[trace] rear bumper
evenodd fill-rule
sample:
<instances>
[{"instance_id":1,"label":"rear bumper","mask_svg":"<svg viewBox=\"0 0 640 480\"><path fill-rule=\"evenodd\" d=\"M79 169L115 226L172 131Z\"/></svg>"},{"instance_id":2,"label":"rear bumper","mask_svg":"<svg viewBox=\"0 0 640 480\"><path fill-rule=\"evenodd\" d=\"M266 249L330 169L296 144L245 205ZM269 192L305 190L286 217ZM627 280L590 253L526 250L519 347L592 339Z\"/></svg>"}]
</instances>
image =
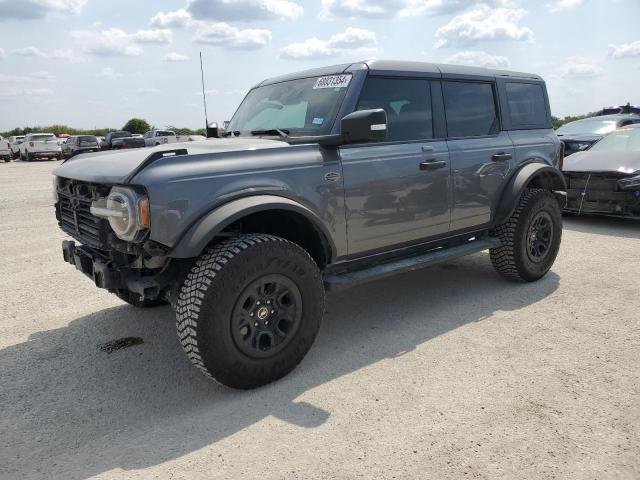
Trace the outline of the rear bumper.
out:
<instances>
[{"instance_id":1,"label":"rear bumper","mask_svg":"<svg viewBox=\"0 0 640 480\"><path fill-rule=\"evenodd\" d=\"M129 268L120 268L88 247L78 245L74 242L65 240L62 244L63 259L91 279L98 288L106 289L110 291L127 290L137 294L144 300L154 300L158 298L161 292L161 287L155 276L141 275L140 270Z\"/></svg>"},{"instance_id":2,"label":"rear bumper","mask_svg":"<svg viewBox=\"0 0 640 480\"><path fill-rule=\"evenodd\" d=\"M45 158L56 157L61 155L61 151L51 151L47 152L28 152L27 155L31 158Z\"/></svg>"}]
</instances>

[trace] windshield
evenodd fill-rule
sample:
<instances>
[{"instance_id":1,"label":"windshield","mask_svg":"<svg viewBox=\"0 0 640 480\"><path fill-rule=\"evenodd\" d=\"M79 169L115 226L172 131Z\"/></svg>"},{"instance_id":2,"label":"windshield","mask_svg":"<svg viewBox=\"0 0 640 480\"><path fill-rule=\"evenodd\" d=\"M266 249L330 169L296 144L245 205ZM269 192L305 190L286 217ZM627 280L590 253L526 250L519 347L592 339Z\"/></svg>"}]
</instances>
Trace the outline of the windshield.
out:
<instances>
[{"instance_id":1,"label":"windshield","mask_svg":"<svg viewBox=\"0 0 640 480\"><path fill-rule=\"evenodd\" d=\"M277 129L293 136L316 135L328 134L332 126L351 79L351 75L333 75L331 76L306 78L288 81L256 88L248 93L227 128L227 132L239 132L242 136Z\"/></svg>"},{"instance_id":2,"label":"windshield","mask_svg":"<svg viewBox=\"0 0 640 480\"><path fill-rule=\"evenodd\" d=\"M569 123L561 127L556 131L557 135L591 134L602 135L612 132L616 129L616 121L612 120L607 120L597 119L589 119L581 120Z\"/></svg>"},{"instance_id":3,"label":"windshield","mask_svg":"<svg viewBox=\"0 0 640 480\"><path fill-rule=\"evenodd\" d=\"M93 136L82 136L80 137L79 138L79 146L86 146L84 147L91 146L96 146L98 142L97 143L97 138Z\"/></svg>"},{"instance_id":4,"label":"windshield","mask_svg":"<svg viewBox=\"0 0 640 480\"><path fill-rule=\"evenodd\" d=\"M613 152L623 152L640 151L640 128L623 128L611 133L591 147L590 151Z\"/></svg>"},{"instance_id":5,"label":"windshield","mask_svg":"<svg viewBox=\"0 0 640 480\"><path fill-rule=\"evenodd\" d=\"M55 135L51 134L44 134L40 135L29 135L28 140L33 142L34 141L40 142L41 141L46 141L55 140Z\"/></svg>"}]
</instances>

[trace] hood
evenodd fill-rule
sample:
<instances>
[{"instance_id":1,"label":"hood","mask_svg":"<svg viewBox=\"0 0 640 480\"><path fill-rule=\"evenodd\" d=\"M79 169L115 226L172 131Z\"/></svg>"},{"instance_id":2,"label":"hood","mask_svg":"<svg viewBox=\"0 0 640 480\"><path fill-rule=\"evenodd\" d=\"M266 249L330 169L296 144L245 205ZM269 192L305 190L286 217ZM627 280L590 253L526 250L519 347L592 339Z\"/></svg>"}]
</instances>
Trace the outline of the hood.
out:
<instances>
[{"instance_id":1,"label":"hood","mask_svg":"<svg viewBox=\"0 0 640 480\"><path fill-rule=\"evenodd\" d=\"M640 152L610 152L590 151L576 152L563 160L563 171L572 172L613 172L625 174L630 174L640 170Z\"/></svg>"},{"instance_id":2,"label":"hood","mask_svg":"<svg viewBox=\"0 0 640 480\"><path fill-rule=\"evenodd\" d=\"M157 152L169 152L180 149L186 149L189 155L213 154L251 150L288 147L288 143L278 140L269 140L261 138L237 138L213 139L189 142L167 144L151 148L141 148L83 154L71 158L53 171L53 175L92 183L111 184L123 184L129 176L141 167L147 158Z\"/></svg>"}]
</instances>

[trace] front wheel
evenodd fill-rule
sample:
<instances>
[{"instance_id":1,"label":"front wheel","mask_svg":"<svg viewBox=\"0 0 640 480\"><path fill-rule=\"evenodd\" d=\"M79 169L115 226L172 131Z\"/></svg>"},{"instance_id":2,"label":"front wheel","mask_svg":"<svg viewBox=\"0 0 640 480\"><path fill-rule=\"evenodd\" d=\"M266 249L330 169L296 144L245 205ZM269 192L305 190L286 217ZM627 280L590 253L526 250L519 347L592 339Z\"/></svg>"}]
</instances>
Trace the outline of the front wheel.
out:
<instances>
[{"instance_id":1,"label":"front wheel","mask_svg":"<svg viewBox=\"0 0 640 480\"><path fill-rule=\"evenodd\" d=\"M292 371L305 356L316 337L322 318L324 301L324 288L318 266L303 248L282 238L264 234L247 234L218 243L200 257L188 275L179 293L176 306L177 328L181 344L193 364L208 376L229 387L241 389L255 388L277 380Z\"/></svg>"},{"instance_id":2,"label":"front wheel","mask_svg":"<svg viewBox=\"0 0 640 480\"><path fill-rule=\"evenodd\" d=\"M490 250L490 255L493 266L503 277L513 280L531 282L539 279L545 275L554 263L560 247L562 231L562 213L558 202L551 191L540 189L526 189L522 196L516 209L507 221L494 229L493 235L501 240L502 246Z\"/></svg>"}]
</instances>

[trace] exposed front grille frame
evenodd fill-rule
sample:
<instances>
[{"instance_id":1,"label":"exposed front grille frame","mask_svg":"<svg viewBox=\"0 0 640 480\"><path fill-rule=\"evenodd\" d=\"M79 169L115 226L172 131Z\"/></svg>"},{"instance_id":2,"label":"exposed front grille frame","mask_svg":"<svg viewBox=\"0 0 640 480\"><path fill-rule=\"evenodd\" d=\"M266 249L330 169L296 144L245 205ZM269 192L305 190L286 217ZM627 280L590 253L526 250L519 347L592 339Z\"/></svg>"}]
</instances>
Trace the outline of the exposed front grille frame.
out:
<instances>
[{"instance_id":1,"label":"exposed front grille frame","mask_svg":"<svg viewBox=\"0 0 640 480\"><path fill-rule=\"evenodd\" d=\"M68 180L60 179L57 188L58 200L56 204L56 212L60 229L82 243L91 247L102 250L106 250L110 228L106 220L92 215L90 211L91 204L94 200L103 196L100 190L100 186Z\"/></svg>"}]
</instances>

